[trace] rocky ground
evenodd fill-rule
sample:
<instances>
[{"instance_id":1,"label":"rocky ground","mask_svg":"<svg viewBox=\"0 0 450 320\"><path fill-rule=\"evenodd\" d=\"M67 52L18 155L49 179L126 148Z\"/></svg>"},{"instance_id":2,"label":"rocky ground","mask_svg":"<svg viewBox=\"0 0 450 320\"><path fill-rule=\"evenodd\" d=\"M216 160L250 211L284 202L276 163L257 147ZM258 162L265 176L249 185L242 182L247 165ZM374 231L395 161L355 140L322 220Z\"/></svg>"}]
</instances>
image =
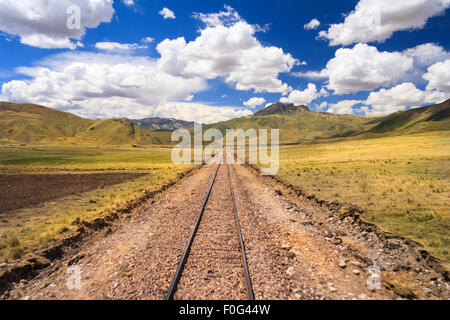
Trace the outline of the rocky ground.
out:
<instances>
[{"instance_id":1,"label":"rocky ground","mask_svg":"<svg viewBox=\"0 0 450 320\"><path fill-rule=\"evenodd\" d=\"M247 293L245 286L245 277L242 265L240 248L232 199L226 165L221 165L218 171L216 181L212 189L198 230L194 239L190 253L174 298L175 299L246 299Z\"/></svg>"},{"instance_id":2,"label":"rocky ground","mask_svg":"<svg viewBox=\"0 0 450 320\"><path fill-rule=\"evenodd\" d=\"M251 168L233 164L230 168L254 291L256 299L445 299L449 299L448 274L440 266L439 262L430 256L417 244L410 240L387 235L374 226L363 222L356 208L316 201L270 177L262 177ZM195 173L185 178L165 192L158 195L130 215L82 244L76 251L66 255L41 271L34 279L18 283L2 297L13 299L163 299L192 229L215 170L216 165L206 165ZM245 298L243 276L237 265L236 236L231 236L234 230L232 204L225 167L219 171L199 232L175 298L208 299L240 299ZM376 286L376 277L367 273L368 269L380 271L380 289L367 286L368 281ZM71 281L74 270L81 273L80 287L73 286ZM226 255L222 254L223 249L227 249Z\"/></svg>"}]
</instances>

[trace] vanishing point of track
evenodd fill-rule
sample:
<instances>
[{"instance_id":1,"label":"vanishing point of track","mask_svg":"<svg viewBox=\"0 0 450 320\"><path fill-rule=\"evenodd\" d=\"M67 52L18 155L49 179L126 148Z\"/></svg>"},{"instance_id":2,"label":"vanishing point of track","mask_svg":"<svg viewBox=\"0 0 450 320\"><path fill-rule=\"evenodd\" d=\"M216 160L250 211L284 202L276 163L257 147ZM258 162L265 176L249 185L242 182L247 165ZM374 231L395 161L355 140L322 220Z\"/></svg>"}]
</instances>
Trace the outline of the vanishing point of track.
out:
<instances>
[{"instance_id":1,"label":"vanishing point of track","mask_svg":"<svg viewBox=\"0 0 450 320\"><path fill-rule=\"evenodd\" d=\"M188 240L181 258L171 282L165 298L167 300L173 299L182 278L187 276L188 271L185 267L190 256L192 247L202 221L211 193L216 182L219 170L222 166L226 166L229 186L230 186L229 191L233 205L235 229L239 245L240 257L240 266L242 269L245 279L245 288L247 292L247 298L250 300L254 300L254 296L245 249L244 240L242 235L234 190L230 170L230 164L218 164L214 172L212 180L196 220L194 227ZM213 250L227 252L228 250L218 247ZM232 261L233 257L223 257L224 260L228 259ZM202 259L196 256L195 258L191 257L191 259ZM196 290L196 288L192 288L192 290ZM225 245L232 245L228 243Z\"/></svg>"}]
</instances>

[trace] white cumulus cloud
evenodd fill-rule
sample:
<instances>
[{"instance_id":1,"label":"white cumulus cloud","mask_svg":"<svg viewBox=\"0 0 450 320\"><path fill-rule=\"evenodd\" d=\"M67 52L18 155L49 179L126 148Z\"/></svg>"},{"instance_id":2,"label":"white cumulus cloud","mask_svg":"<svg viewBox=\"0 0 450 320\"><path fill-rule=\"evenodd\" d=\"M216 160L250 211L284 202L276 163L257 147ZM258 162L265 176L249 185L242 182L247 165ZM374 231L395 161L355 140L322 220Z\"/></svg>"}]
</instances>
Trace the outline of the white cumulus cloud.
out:
<instances>
[{"instance_id":1,"label":"white cumulus cloud","mask_svg":"<svg viewBox=\"0 0 450 320\"><path fill-rule=\"evenodd\" d=\"M173 11L165 7L163 9L159 11L159 14L165 19L175 19L176 17Z\"/></svg>"},{"instance_id":2,"label":"white cumulus cloud","mask_svg":"<svg viewBox=\"0 0 450 320\"><path fill-rule=\"evenodd\" d=\"M142 39L141 42L143 43L150 44L148 43L153 43L155 39L151 37L146 37Z\"/></svg>"},{"instance_id":3,"label":"white cumulus cloud","mask_svg":"<svg viewBox=\"0 0 450 320\"><path fill-rule=\"evenodd\" d=\"M306 89L302 91L298 90L294 90L290 93L288 97L284 97L280 99L280 102L285 103L292 103L296 105L306 105L323 95L325 95L326 91L318 91L316 85L312 83L309 83Z\"/></svg>"},{"instance_id":4,"label":"white cumulus cloud","mask_svg":"<svg viewBox=\"0 0 450 320\"><path fill-rule=\"evenodd\" d=\"M85 33L87 28L95 28L100 24L106 22L110 22L114 14L113 4L113 0L22 0L18 1L14 0L0 0L0 30L7 34L19 37L22 44L42 48L67 48L74 49L79 46L83 46L77 40L81 40ZM67 27L67 21L72 12L68 13L68 9L74 5L80 9L81 19L81 24L79 29L72 29Z\"/></svg>"},{"instance_id":5,"label":"white cumulus cloud","mask_svg":"<svg viewBox=\"0 0 450 320\"><path fill-rule=\"evenodd\" d=\"M446 51L442 46L432 43L426 43L417 46L413 48L408 49L403 52L406 55L414 58L416 67L428 67L437 62L443 61L450 58L450 52Z\"/></svg>"},{"instance_id":6,"label":"white cumulus cloud","mask_svg":"<svg viewBox=\"0 0 450 320\"><path fill-rule=\"evenodd\" d=\"M423 79L424 74L426 74L428 70L427 70L431 65L450 59L450 52L446 51L443 47L437 44L433 43L425 43L409 49L403 51L402 53L406 56L410 57L414 59L414 65L412 69L401 79L401 82L412 82L418 84L422 84L424 80Z\"/></svg>"},{"instance_id":7,"label":"white cumulus cloud","mask_svg":"<svg viewBox=\"0 0 450 320\"><path fill-rule=\"evenodd\" d=\"M238 22L242 21L242 19L237 11L230 6L224 4L225 11L221 11L216 13L194 13L194 17L202 21L207 27L228 26L232 26Z\"/></svg>"},{"instance_id":8,"label":"white cumulus cloud","mask_svg":"<svg viewBox=\"0 0 450 320\"><path fill-rule=\"evenodd\" d=\"M342 114L352 114L353 112L353 106L354 106L363 102L365 102L361 100L342 100L337 103L331 104L330 103L327 112L331 113ZM321 104L321 107L326 107L326 105Z\"/></svg>"},{"instance_id":9,"label":"white cumulus cloud","mask_svg":"<svg viewBox=\"0 0 450 320\"><path fill-rule=\"evenodd\" d=\"M304 28L307 30L312 30L318 28L320 26L320 22L319 20L314 18L315 19L313 19L308 23L304 25Z\"/></svg>"},{"instance_id":10,"label":"white cumulus cloud","mask_svg":"<svg viewBox=\"0 0 450 320\"><path fill-rule=\"evenodd\" d=\"M383 41L391 37L395 31L413 29L418 29L423 28L429 18L443 13L450 5L450 0L360 0L356 6L355 10L346 16L343 23L334 24L326 31L319 32L319 36L329 40L331 45L347 45L360 42L365 43L377 41Z\"/></svg>"},{"instance_id":11,"label":"white cumulus cloud","mask_svg":"<svg viewBox=\"0 0 450 320\"><path fill-rule=\"evenodd\" d=\"M161 56L159 63L162 69L171 75L186 77L200 77L208 79L223 77L227 83L235 84L237 90L253 90L257 92L278 92L287 93L292 89L278 78L279 73L288 72L299 62L289 54L284 53L282 49L274 46L263 46L255 37L258 28L249 24L240 17L234 9L226 6L226 11L216 14L196 14L206 25L205 29L200 30L200 34L194 41L188 42L182 37L173 40L167 39L158 44L157 49Z\"/></svg>"},{"instance_id":12,"label":"white cumulus cloud","mask_svg":"<svg viewBox=\"0 0 450 320\"><path fill-rule=\"evenodd\" d=\"M440 62L434 64L428 68L428 72L422 76L424 79L428 80L428 84L426 89L429 90L436 89L445 92L450 97L450 59Z\"/></svg>"},{"instance_id":13,"label":"white cumulus cloud","mask_svg":"<svg viewBox=\"0 0 450 320\"><path fill-rule=\"evenodd\" d=\"M384 86L388 86L400 79L413 67L414 59L399 52L381 52L375 47L364 44L358 44L351 48L342 48L337 50L334 57L327 63L326 68L319 72L311 72L296 74L297 76L301 76L315 78L329 78L328 89L333 90L335 94L345 94L371 90Z\"/></svg>"},{"instance_id":14,"label":"white cumulus cloud","mask_svg":"<svg viewBox=\"0 0 450 320\"><path fill-rule=\"evenodd\" d=\"M448 95L438 91L424 91L417 88L413 83L406 82L389 89L380 89L379 91L371 93L365 103L372 107L365 110L366 115L384 115L411 107L417 107L429 103L438 103L442 102L446 99L448 99Z\"/></svg>"},{"instance_id":15,"label":"white cumulus cloud","mask_svg":"<svg viewBox=\"0 0 450 320\"><path fill-rule=\"evenodd\" d=\"M319 110L323 110L327 108L328 106L328 102L324 101L316 108Z\"/></svg>"},{"instance_id":16,"label":"white cumulus cloud","mask_svg":"<svg viewBox=\"0 0 450 320\"><path fill-rule=\"evenodd\" d=\"M27 102L39 104L70 112L81 116L95 119L100 118L123 117L136 119L152 116L157 116L209 123L253 114L247 109L228 106L212 106L200 103L185 102L193 99L193 93L208 89L205 79L195 78L186 79L168 74L159 68L156 60L140 56L127 56L116 54L69 52L56 55L41 61L34 67L21 67L17 71L31 78L24 80L14 80L6 83L2 86L1 95L2 99L17 102Z\"/></svg>"},{"instance_id":17,"label":"white cumulus cloud","mask_svg":"<svg viewBox=\"0 0 450 320\"><path fill-rule=\"evenodd\" d=\"M137 117L149 115L155 107L166 104L168 101L183 100L193 93L206 89L207 85L203 79L197 78L186 79L168 74L158 68L157 61L145 57L125 56L114 54L70 52L56 55L40 62L37 66L29 68L20 68L16 70L31 79L9 81L2 86L2 95L10 101L36 103L93 118L102 117Z\"/></svg>"},{"instance_id":18,"label":"white cumulus cloud","mask_svg":"<svg viewBox=\"0 0 450 320\"><path fill-rule=\"evenodd\" d=\"M135 4L134 0L122 0L123 3L127 6L133 6Z\"/></svg>"},{"instance_id":19,"label":"white cumulus cloud","mask_svg":"<svg viewBox=\"0 0 450 320\"><path fill-rule=\"evenodd\" d=\"M261 105L265 103L267 101L264 98L260 97L254 97L244 102L244 105L250 107L250 108L254 108Z\"/></svg>"},{"instance_id":20,"label":"white cumulus cloud","mask_svg":"<svg viewBox=\"0 0 450 320\"><path fill-rule=\"evenodd\" d=\"M136 43L131 44L112 42L99 42L94 46L98 49L108 51L132 50L143 49L147 48L147 46L143 45L136 44Z\"/></svg>"},{"instance_id":21,"label":"white cumulus cloud","mask_svg":"<svg viewBox=\"0 0 450 320\"><path fill-rule=\"evenodd\" d=\"M229 106L212 106L199 103L177 102L169 102L157 107L152 110L154 116L181 119L188 121L194 121L207 124L221 121L225 121L234 118L247 116L252 114L252 112L246 109Z\"/></svg>"}]
</instances>

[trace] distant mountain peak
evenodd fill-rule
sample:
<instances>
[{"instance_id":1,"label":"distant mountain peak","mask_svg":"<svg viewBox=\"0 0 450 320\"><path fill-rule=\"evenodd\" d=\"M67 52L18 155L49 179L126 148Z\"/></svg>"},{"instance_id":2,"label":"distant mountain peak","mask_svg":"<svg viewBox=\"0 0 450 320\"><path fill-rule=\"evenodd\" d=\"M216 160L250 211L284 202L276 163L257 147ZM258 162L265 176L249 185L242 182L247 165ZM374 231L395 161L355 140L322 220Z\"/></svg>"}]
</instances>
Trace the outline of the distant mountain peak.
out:
<instances>
[{"instance_id":1,"label":"distant mountain peak","mask_svg":"<svg viewBox=\"0 0 450 320\"><path fill-rule=\"evenodd\" d=\"M172 118L152 117L147 118L131 120L130 121L136 125L152 131L171 131L182 128L189 128L194 126L194 122L186 121Z\"/></svg>"},{"instance_id":2,"label":"distant mountain peak","mask_svg":"<svg viewBox=\"0 0 450 320\"><path fill-rule=\"evenodd\" d=\"M277 114L288 114L302 112L308 112L312 111L308 107L303 105L295 106L293 103L285 104L281 102L277 102L255 113L255 115L259 115L260 116L264 115Z\"/></svg>"}]
</instances>

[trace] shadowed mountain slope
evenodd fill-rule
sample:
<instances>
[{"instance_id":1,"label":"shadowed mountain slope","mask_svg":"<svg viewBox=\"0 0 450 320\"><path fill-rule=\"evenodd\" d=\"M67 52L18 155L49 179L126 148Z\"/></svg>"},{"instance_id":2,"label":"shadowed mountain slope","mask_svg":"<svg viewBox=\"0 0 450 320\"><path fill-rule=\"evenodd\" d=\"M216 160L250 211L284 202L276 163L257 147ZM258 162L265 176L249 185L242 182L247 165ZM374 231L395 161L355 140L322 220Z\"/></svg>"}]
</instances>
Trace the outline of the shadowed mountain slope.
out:
<instances>
[{"instance_id":1,"label":"shadowed mountain slope","mask_svg":"<svg viewBox=\"0 0 450 320\"><path fill-rule=\"evenodd\" d=\"M156 131L172 131L181 128L189 128L194 126L194 122L187 121L168 118L152 117L148 118L134 120L136 119L130 119L130 121L136 125L149 130Z\"/></svg>"},{"instance_id":2,"label":"shadowed mountain slope","mask_svg":"<svg viewBox=\"0 0 450 320\"><path fill-rule=\"evenodd\" d=\"M126 119L90 120L79 117L70 113L60 111L42 106L30 104L19 104L4 102L0 102L0 138L8 141L24 143L50 143L73 144L100 145L161 144L169 143L171 135L164 132L159 133L150 131L135 125Z\"/></svg>"}]
</instances>

